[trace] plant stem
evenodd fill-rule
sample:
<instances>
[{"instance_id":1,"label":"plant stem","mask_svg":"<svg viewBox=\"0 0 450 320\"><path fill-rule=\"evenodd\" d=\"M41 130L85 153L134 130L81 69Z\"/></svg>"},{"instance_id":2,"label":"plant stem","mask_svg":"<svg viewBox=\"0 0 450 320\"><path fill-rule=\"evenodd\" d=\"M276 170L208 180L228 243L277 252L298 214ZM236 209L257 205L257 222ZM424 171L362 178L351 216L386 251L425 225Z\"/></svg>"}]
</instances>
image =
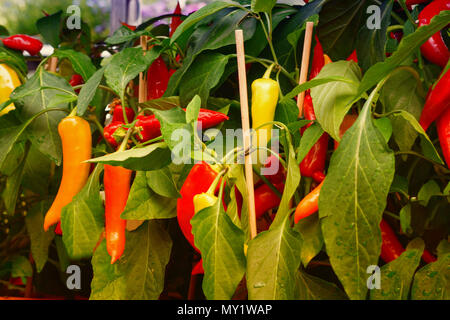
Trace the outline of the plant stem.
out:
<instances>
[{"instance_id":1,"label":"plant stem","mask_svg":"<svg viewBox=\"0 0 450 320\"><path fill-rule=\"evenodd\" d=\"M396 155L394 156L403 155L412 155L427 161L434 165L438 166L444 170L446 172L450 172L446 167L441 164L426 157L416 152L412 151L400 151L393 153Z\"/></svg>"}]
</instances>

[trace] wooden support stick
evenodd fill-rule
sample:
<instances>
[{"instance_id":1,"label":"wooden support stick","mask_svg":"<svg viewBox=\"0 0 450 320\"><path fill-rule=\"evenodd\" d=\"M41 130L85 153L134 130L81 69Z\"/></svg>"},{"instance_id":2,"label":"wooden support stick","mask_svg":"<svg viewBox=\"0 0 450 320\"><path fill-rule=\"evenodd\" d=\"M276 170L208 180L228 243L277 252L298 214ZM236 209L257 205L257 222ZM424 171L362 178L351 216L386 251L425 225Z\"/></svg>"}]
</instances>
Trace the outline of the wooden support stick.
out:
<instances>
[{"instance_id":1,"label":"wooden support stick","mask_svg":"<svg viewBox=\"0 0 450 320\"><path fill-rule=\"evenodd\" d=\"M254 190L253 171L250 151L251 149L251 136L249 116L248 94L247 89L247 82L245 62L244 35L242 30L235 30L237 53L238 69L240 94L241 112L243 132L244 142L244 150L246 151L245 158L245 173L248 196L249 220L251 240L257 236L255 201Z\"/></svg>"},{"instance_id":2,"label":"wooden support stick","mask_svg":"<svg viewBox=\"0 0 450 320\"><path fill-rule=\"evenodd\" d=\"M312 38L314 23L312 22L307 22L304 43L302 62L299 82L299 86L307 81L308 72L309 68L310 54ZM303 107L305 96L305 91L299 94L297 102L299 110L299 117L303 117Z\"/></svg>"},{"instance_id":3,"label":"wooden support stick","mask_svg":"<svg viewBox=\"0 0 450 320\"><path fill-rule=\"evenodd\" d=\"M49 59L48 66L48 71L51 72L56 72L58 63L58 58L56 57L52 57Z\"/></svg>"}]
</instances>

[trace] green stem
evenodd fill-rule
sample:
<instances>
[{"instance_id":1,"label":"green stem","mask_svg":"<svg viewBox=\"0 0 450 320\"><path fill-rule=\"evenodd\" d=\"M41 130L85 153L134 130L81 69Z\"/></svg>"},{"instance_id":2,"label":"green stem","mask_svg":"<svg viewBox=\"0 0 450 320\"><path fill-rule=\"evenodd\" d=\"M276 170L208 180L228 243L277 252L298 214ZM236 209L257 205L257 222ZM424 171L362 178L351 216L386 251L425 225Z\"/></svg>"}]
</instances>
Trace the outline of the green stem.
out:
<instances>
[{"instance_id":1,"label":"green stem","mask_svg":"<svg viewBox=\"0 0 450 320\"><path fill-rule=\"evenodd\" d=\"M220 172L215 179L211 185L206 194L215 195L215 191L217 187L217 186L225 173L227 172L227 168L226 168Z\"/></svg>"},{"instance_id":2,"label":"green stem","mask_svg":"<svg viewBox=\"0 0 450 320\"><path fill-rule=\"evenodd\" d=\"M282 194L277 190L271 182L257 170L256 166L253 166L253 172L269 187L280 199L282 198Z\"/></svg>"},{"instance_id":3,"label":"green stem","mask_svg":"<svg viewBox=\"0 0 450 320\"><path fill-rule=\"evenodd\" d=\"M397 215L388 211L386 211L383 213L397 220L400 220L400 217Z\"/></svg>"},{"instance_id":4,"label":"green stem","mask_svg":"<svg viewBox=\"0 0 450 320\"><path fill-rule=\"evenodd\" d=\"M404 0L399 0L398 2L404 11L409 21L415 26L416 26L416 23L412 17L408 9L407 8L406 4Z\"/></svg>"},{"instance_id":5,"label":"green stem","mask_svg":"<svg viewBox=\"0 0 450 320\"><path fill-rule=\"evenodd\" d=\"M125 151L127 147L128 141L130 138L134 130L134 124L133 126L129 128L125 137L123 141L117 152L121 152Z\"/></svg>"},{"instance_id":6,"label":"green stem","mask_svg":"<svg viewBox=\"0 0 450 320\"><path fill-rule=\"evenodd\" d=\"M276 64L278 64L278 60L275 51L270 34L268 32L264 22L259 15L258 18L260 21L265 35L269 45L273 58Z\"/></svg>"},{"instance_id":7,"label":"green stem","mask_svg":"<svg viewBox=\"0 0 450 320\"><path fill-rule=\"evenodd\" d=\"M163 140L163 137L161 136L159 137L158 137L154 139L147 141L143 143L137 144L137 147L143 147Z\"/></svg>"},{"instance_id":8,"label":"green stem","mask_svg":"<svg viewBox=\"0 0 450 320\"><path fill-rule=\"evenodd\" d=\"M441 164L426 157L416 152L412 151L400 151L393 153L396 155L394 156L405 155L412 155L416 157L420 158L429 162L434 165L438 166L444 170L444 172L450 172L446 167Z\"/></svg>"},{"instance_id":9,"label":"green stem","mask_svg":"<svg viewBox=\"0 0 450 320\"><path fill-rule=\"evenodd\" d=\"M73 117L76 116L77 112L77 107L73 108L69 115L69 117Z\"/></svg>"}]
</instances>

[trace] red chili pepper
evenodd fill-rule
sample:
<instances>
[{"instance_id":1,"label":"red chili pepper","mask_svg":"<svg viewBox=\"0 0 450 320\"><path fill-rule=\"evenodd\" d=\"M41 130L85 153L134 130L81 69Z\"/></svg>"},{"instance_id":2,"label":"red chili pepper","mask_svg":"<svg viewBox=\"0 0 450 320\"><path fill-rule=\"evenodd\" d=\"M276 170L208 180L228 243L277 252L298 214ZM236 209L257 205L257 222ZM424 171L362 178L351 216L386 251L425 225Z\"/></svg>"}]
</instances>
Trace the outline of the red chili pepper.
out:
<instances>
[{"instance_id":1,"label":"red chili pepper","mask_svg":"<svg viewBox=\"0 0 450 320\"><path fill-rule=\"evenodd\" d=\"M103 133L103 135L105 139L112 147L116 148L120 145L118 144L122 141L117 141L114 135L118 129L122 127L125 124L122 122L112 122L112 123L105 127Z\"/></svg>"},{"instance_id":2,"label":"red chili pepper","mask_svg":"<svg viewBox=\"0 0 450 320\"><path fill-rule=\"evenodd\" d=\"M124 22L121 22L122 25L128 28L132 31L134 31L138 28L135 26L133 26L128 24Z\"/></svg>"},{"instance_id":3,"label":"red chili pepper","mask_svg":"<svg viewBox=\"0 0 450 320\"><path fill-rule=\"evenodd\" d=\"M450 58L450 54L448 49L442 37L441 32L437 32L424 43L421 47L421 51L425 58L431 62L440 66L444 68ZM442 11L446 10L450 10L450 0L435 0L425 7L419 14L419 27L429 24L432 18L437 15Z\"/></svg>"},{"instance_id":4,"label":"red chili pepper","mask_svg":"<svg viewBox=\"0 0 450 320\"><path fill-rule=\"evenodd\" d=\"M61 236L63 235L61 227L61 221L59 221L55 229L54 233L57 235Z\"/></svg>"},{"instance_id":5,"label":"red chili pepper","mask_svg":"<svg viewBox=\"0 0 450 320\"><path fill-rule=\"evenodd\" d=\"M108 252L111 257L111 264L114 264L122 255L124 251L126 238L125 239L126 220L121 219L120 216L125 208L128 198L130 190L130 184L132 171L121 167L105 165L104 170L105 205L105 234Z\"/></svg>"},{"instance_id":6,"label":"red chili pepper","mask_svg":"<svg viewBox=\"0 0 450 320\"><path fill-rule=\"evenodd\" d=\"M438 118L437 123L437 127L438 135L443 154L448 167L450 168L450 107L447 107L447 110Z\"/></svg>"},{"instance_id":7,"label":"red chili pepper","mask_svg":"<svg viewBox=\"0 0 450 320\"><path fill-rule=\"evenodd\" d=\"M147 74L148 92L147 96L148 100L158 99L162 97L167 89L168 84L170 76L168 69L162 57L158 57L152 64L149 68Z\"/></svg>"},{"instance_id":8,"label":"red chili pepper","mask_svg":"<svg viewBox=\"0 0 450 320\"><path fill-rule=\"evenodd\" d=\"M433 121L434 121L444 112L450 107L450 69L445 72L445 73L437 82L434 86L430 88L419 122L423 129L426 131Z\"/></svg>"},{"instance_id":9,"label":"red chili pepper","mask_svg":"<svg viewBox=\"0 0 450 320\"><path fill-rule=\"evenodd\" d=\"M355 49L347 59L347 61L353 61L357 63L358 63L357 55L357 51Z\"/></svg>"},{"instance_id":10,"label":"red chili pepper","mask_svg":"<svg viewBox=\"0 0 450 320\"><path fill-rule=\"evenodd\" d=\"M38 54L41 50L44 44L39 40L34 38L27 35L23 35L14 35L7 38L3 39L3 44L8 48L20 51L27 51L30 55L34 56Z\"/></svg>"},{"instance_id":11,"label":"red chili pepper","mask_svg":"<svg viewBox=\"0 0 450 320\"><path fill-rule=\"evenodd\" d=\"M324 53L323 48L317 36L318 35L315 35L316 45L314 49L314 53L313 58L312 65L310 73L310 80L314 79L320 72L324 66L325 64Z\"/></svg>"},{"instance_id":12,"label":"red chili pepper","mask_svg":"<svg viewBox=\"0 0 450 320\"><path fill-rule=\"evenodd\" d=\"M301 175L305 177L312 177L317 172L323 172L325 168L326 157L327 153L329 137L325 132L319 139L317 143L313 146L301 163L300 166ZM311 96L308 94L306 94L304 104L304 112L306 120L316 120L314 112L313 104ZM305 128L302 128L303 133L312 123L309 123Z\"/></svg>"},{"instance_id":13,"label":"red chili pepper","mask_svg":"<svg viewBox=\"0 0 450 320\"><path fill-rule=\"evenodd\" d=\"M120 105L116 105L114 108L113 113L113 117L112 121L115 122L125 122L123 111L123 107ZM134 109L126 107L126 114L128 122L129 123L133 121L135 117Z\"/></svg>"},{"instance_id":14,"label":"red chili pepper","mask_svg":"<svg viewBox=\"0 0 450 320\"><path fill-rule=\"evenodd\" d=\"M255 190L254 194L255 196L255 207L256 219L260 219L264 213L277 207L280 205L281 199L267 184L263 184ZM284 183L278 183L273 186L281 193L283 193L285 187Z\"/></svg>"},{"instance_id":15,"label":"red chili pepper","mask_svg":"<svg viewBox=\"0 0 450 320\"><path fill-rule=\"evenodd\" d=\"M272 184L278 184L286 181L286 172L283 166L280 162L277 156L273 155L269 156L271 157L268 157L264 165L265 168L270 168L273 166L278 165L278 170L275 174L269 175L270 174L264 175Z\"/></svg>"},{"instance_id":16,"label":"red chili pepper","mask_svg":"<svg viewBox=\"0 0 450 320\"><path fill-rule=\"evenodd\" d=\"M341 123L340 130L340 138L342 138L345 132L354 124L358 117L358 115L352 114L345 116L343 122ZM334 149L336 150L338 148L339 144L339 142L338 141L334 141L335 145Z\"/></svg>"},{"instance_id":17,"label":"red chili pepper","mask_svg":"<svg viewBox=\"0 0 450 320\"><path fill-rule=\"evenodd\" d=\"M405 250L402 245L397 238L394 232L388 223L383 219L381 220L380 226L382 238L381 256L382 260L388 263L394 260L400 256ZM422 259L427 263L430 263L436 261L436 259L429 251L425 250L422 255Z\"/></svg>"},{"instance_id":18,"label":"red chili pepper","mask_svg":"<svg viewBox=\"0 0 450 320\"><path fill-rule=\"evenodd\" d=\"M69 82L69 84L73 87L84 84L84 81L82 76L78 74L74 74L71 78ZM77 89L76 91L77 95L80 91L80 89Z\"/></svg>"},{"instance_id":19,"label":"red chili pepper","mask_svg":"<svg viewBox=\"0 0 450 320\"><path fill-rule=\"evenodd\" d=\"M180 24L182 23L181 18L181 17L174 16L172 19L170 27L170 35L168 36L172 37L172 36ZM182 13L181 8L179 2L177 4L176 10L175 8L174 14L179 15L183 14Z\"/></svg>"},{"instance_id":20,"label":"red chili pepper","mask_svg":"<svg viewBox=\"0 0 450 320\"><path fill-rule=\"evenodd\" d=\"M206 162L201 162L194 165L184 183L180 191L181 196L177 201L177 218L182 232L193 248L200 253L200 252L195 246L194 241L194 237L192 233L192 226L190 222L195 213L194 202L193 200L195 195L201 194L207 192L218 175L218 172Z\"/></svg>"}]
</instances>

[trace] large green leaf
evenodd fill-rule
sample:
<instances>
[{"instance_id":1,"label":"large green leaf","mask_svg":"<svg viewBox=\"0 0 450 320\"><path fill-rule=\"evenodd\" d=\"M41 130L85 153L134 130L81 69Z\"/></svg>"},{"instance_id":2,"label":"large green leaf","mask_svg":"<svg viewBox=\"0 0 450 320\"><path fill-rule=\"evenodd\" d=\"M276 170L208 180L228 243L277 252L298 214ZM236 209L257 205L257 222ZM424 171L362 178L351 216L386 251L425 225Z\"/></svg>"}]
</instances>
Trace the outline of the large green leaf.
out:
<instances>
[{"instance_id":1,"label":"large green leaf","mask_svg":"<svg viewBox=\"0 0 450 320\"><path fill-rule=\"evenodd\" d=\"M334 284L326 281L322 279L308 274L304 270L299 270L296 277L296 282L298 293L297 300L347 300L346 294Z\"/></svg>"},{"instance_id":2,"label":"large green leaf","mask_svg":"<svg viewBox=\"0 0 450 320\"><path fill-rule=\"evenodd\" d=\"M203 281L203 290L207 299L212 300L230 300L234 294L245 273L245 265L246 261L244 251L244 243L245 239L244 234L232 221L230 217L224 211L222 200L223 188L222 188L218 198L219 199L214 206L204 209L194 215L191 221L194 238L196 247L202 252L203 266L205 271L205 275Z\"/></svg>"},{"instance_id":3,"label":"large green leaf","mask_svg":"<svg viewBox=\"0 0 450 320\"><path fill-rule=\"evenodd\" d=\"M297 271L301 263L300 255L301 245L301 239L299 234L290 227L290 221L287 215L284 221L266 231L261 233L255 238L249 242L247 257L247 286L250 300L291 300L297 297L296 283Z\"/></svg>"},{"instance_id":4,"label":"large green leaf","mask_svg":"<svg viewBox=\"0 0 450 320\"><path fill-rule=\"evenodd\" d=\"M318 29L318 36L323 46L324 52L328 54L333 61L346 59L355 48L356 39L355 35L360 28L365 26L367 20L366 9L370 1L364 0L355 1L353 0L326 0L320 13L320 19Z\"/></svg>"},{"instance_id":5,"label":"large green leaf","mask_svg":"<svg viewBox=\"0 0 450 320\"><path fill-rule=\"evenodd\" d=\"M75 51L71 49L65 49L63 50L56 50L53 56L63 59L68 59L71 63L73 68L76 73L82 76L85 82L97 71L91 60L88 56L80 52Z\"/></svg>"},{"instance_id":6,"label":"large green leaf","mask_svg":"<svg viewBox=\"0 0 450 320\"><path fill-rule=\"evenodd\" d=\"M105 70L105 66L94 73L86 83L80 91L77 108L77 113L80 117L84 115L89 105L95 97L97 90L103 78Z\"/></svg>"},{"instance_id":7,"label":"large green leaf","mask_svg":"<svg viewBox=\"0 0 450 320\"><path fill-rule=\"evenodd\" d=\"M277 1L275 0L252 0L251 3L251 8L253 12L260 12L271 13L272 10L276 4Z\"/></svg>"},{"instance_id":8,"label":"large green leaf","mask_svg":"<svg viewBox=\"0 0 450 320\"><path fill-rule=\"evenodd\" d=\"M415 274L414 281L412 286L411 299L416 300L450 300L450 291L449 287L450 279L450 271L449 267L450 263L450 246L447 240L445 239L438 245L438 261L428 264L422 268Z\"/></svg>"},{"instance_id":9,"label":"large green leaf","mask_svg":"<svg viewBox=\"0 0 450 320\"><path fill-rule=\"evenodd\" d=\"M339 61L325 66L316 78L318 79L339 76L346 78L352 82L331 82L311 89L311 95L313 100L315 113L318 121L324 130L330 134L335 140L340 141L339 129L343 119L351 107L358 88L361 72L357 64L351 61Z\"/></svg>"},{"instance_id":10,"label":"large green leaf","mask_svg":"<svg viewBox=\"0 0 450 320\"><path fill-rule=\"evenodd\" d=\"M323 237L320 225L320 221L318 215L316 214L301 220L295 225L295 230L300 233L302 239L301 258L303 266L306 268L313 258L316 257L323 247L324 243Z\"/></svg>"},{"instance_id":11,"label":"large green leaf","mask_svg":"<svg viewBox=\"0 0 450 320\"><path fill-rule=\"evenodd\" d=\"M366 70L376 63L384 61L386 57L385 50L387 39L387 29L391 21L391 14L394 0L389 0L382 3L380 7L381 15L380 28L376 28L370 29L365 25L362 26L358 34L356 42L356 48L358 55L358 63L364 71Z\"/></svg>"},{"instance_id":12,"label":"large green leaf","mask_svg":"<svg viewBox=\"0 0 450 320\"><path fill-rule=\"evenodd\" d=\"M145 171L161 169L170 164L171 158L171 153L164 142L156 143L142 148L132 149L121 152L114 153L87 161L93 163L99 163L123 167L135 171Z\"/></svg>"},{"instance_id":13,"label":"large green leaf","mask_svg":"<svg viewBox=\"0 0 450 320\"><path fill-rule=\"evenodd\" d=\"M61 42L60 36L61 28L62 17L63 11L61 10L54 14L46 16L40 19L36 22L36 26L39 32L45 40L45 41L51 45L55 48L57 48Z\"/></svg>"},{"instance_id":14,"label":"large green leaf","mask_svg":"<svg viewBox=\"0 0 450 320\"><path fill-rule=\"evenodd\" d=\"M51 89L41 89L44 87L54 87L75 94L72 88L65 79L45 71L41 67L24 85L18 88L12 93L11 97L17 104L21 106L19 109L22 120L28 120L40 112L48 108L50 103L56 96L61 94L61 90ZM36 119L28 126L27 130L30 140L38 147L39 151L46 155L58 165L60 164L62 156L61 147L61 141L57 131L57 127L59 123L66 114L61 111L54 111L44 113ZM68 103L62 103L58 106L53 107L68 108Z\"/></svg>"},{"instance_id":15,"label":"large green leaf","mask_svg":"<svg viewBox=\"0 0 450 320\"><path fill-rule=\"evenodd\" d=\"M22 186L27 189L37 194L43 195L47 195L49 191L50 178L51 174L51 161L40 152L39 152L35 146L31 146L25 165L24 171L24 175L22 181Z\"/></svg>"},{"instance_id":16,"label":"large green leaf","mask_svg":"<svg viewBox=\"0 0 450 320\"><path fill-rule=\"evenodd\" d=\"M4 47L0 47L0 63L4 63L18 71L19 71L19 75L26 76L28 69L24 56L22 54L12 50L10 50Z\"/></svg>"},{"instance_id":17,"label":"large green leaf","mask_svg":"<svg viewBox=\"0 0 450 320\"><path fill-rule=\"evenodd\" d=\"M44 267L48 259L49 247L55 235L53 228L46 232L45 232L43 228L44 222L44 216L47 211L50 207L51 203L48 201L43 201L34 205L29 211L25 219L25 222L28 234L29 234L31 243L31 252L36 265L36 269L39 274Z\"/></svg>"},{"instance_id":18,"label":"large green leaf","mask_svg":"<svg viewBox=\"0 0 450 320\"><path fill-rule=\"evenodd\" d=\"M405 252L404 252L395 260L385 265L381 269L381 289L372 289L370 292L370 300L406 300L409 294L410 288L413 278L415 272L420 263L420 261L424 248L424 242L419 237L410 242Z\"/></svg>"},{"instance_id":19,"label":"large green leaf","mask_svg":"<svg viewBox=\"0 0 450 320\"><path fill-rule=\"evenodd\" d=\"M179 198L180 195L177 189L175 181L169 168L167 167L162 169L148 172L146 174L148 186L156 193L161 196L169 198Z\"/></svg>"},{"instance_id":20,"label":"large green leaf","mask_svg":"<svg viewBox=\"0 0 450 320\"><path fill-rule=\"evenodd\" d=\"M72 199L74 200L62 209L61 218L61 227L63 231L63 241L67 250L69 257L75 260L91 257L102 232L104 225L104 210L103 201L100 194L100 175L103 170L102 164L97 166L83 189Z\"/></svg>"},{"instance_id":21,"label":"large green leaf","mask_svg":"<svg viewBox=\"0 0 450 320\"><path fill-rule=\"evenodd\" d=\"M365 299L367 290L366 281L367 276L366 271L368 266L377 264L381 247L381 235L379 226L386 203L388 192L394 176L395 168L395 160L393 152L389 148L383 136L374 125L371 115L371 105L376 94L375 90L369 98L356 122L344 135L339 147L332 157L327 175L319 199L319 214L321 218L321 225L327 251L333 268L351 299Z\"/></svg>"},{"instance_id":22,"label":"large green leaf","mask_svg":"<svg viewBox=\"0 0 450 320\"><path fill-rule=\"evenodd\" d=\"M91 300L157 300L164 289L165 270L169 260L172 248L172 242L162 221L151 220L138 229L134 232L126 234L127 240L125 251L121 259L113 265L111 265L111 259L106 249L106 243L104 240L96 251L93 258L92 263L94 275L91 286Z\"/></svg>"},{"instance_id":23,"label":"large green leaf","mask_svg":"<svg viewBox=\"0 0 450 320\"><path fill-rule=\"evenodd\" d=\"M417 121L419 120L424 103L424 98L418 93L418 87L420 84L414 76L406 70L395 73L389 80L387 80L380 94L380 100L384 107L386 113L398 110L403 110L409 112ZM410 150L418 135L417 131L411 126L407 120L399 117L391 118L394 138L401 151L406 151Z\"/></svg>"},{"instance_id":24,"label":"large green leaf","mask_svg":"<svg viewBox=\"0 0 450 320\"><path fill-rule=\"evenodd\" d=\"M137 173L132 186L130 192L126 207L121 217L126 220L139 220L164 219L168 219L176 217L176 200L174 199L164 197L157 194L149 187L147 175L151 172L143 172L141 171Z\"/></svg>"},{"instance_id":25,"label":"large green leaf","mask_svg":"<svg viewBox=\"0 0 450 320\"><path fill-rule=\"evenodd\" d=\"M414 33L407 36L402 39L396 52L390 57L383 62L379 62L373 66L365 73L360 85L357 96L358 97L367 91L382 80L384 78L393 70L400 65L412 54L418 50L423 43L431 36L445 27L450 19L450 10L445 10L432 18L430 24L420 27Z\"/></svg>"},{"instance_id":26,"label":"large green leaf","mask_svg":"<svg viewBox=\"0 0 450 320\"><path fill-rule=\"evenodd\" d=\"M205 53L198 56L192 65L188 74L180 85L180 92L181 104L185 105L190 102L195 95L199 95L205 106L210 92L218 83L224 71L230 57L219 53Z\"/></svg>"}]
</instances>

